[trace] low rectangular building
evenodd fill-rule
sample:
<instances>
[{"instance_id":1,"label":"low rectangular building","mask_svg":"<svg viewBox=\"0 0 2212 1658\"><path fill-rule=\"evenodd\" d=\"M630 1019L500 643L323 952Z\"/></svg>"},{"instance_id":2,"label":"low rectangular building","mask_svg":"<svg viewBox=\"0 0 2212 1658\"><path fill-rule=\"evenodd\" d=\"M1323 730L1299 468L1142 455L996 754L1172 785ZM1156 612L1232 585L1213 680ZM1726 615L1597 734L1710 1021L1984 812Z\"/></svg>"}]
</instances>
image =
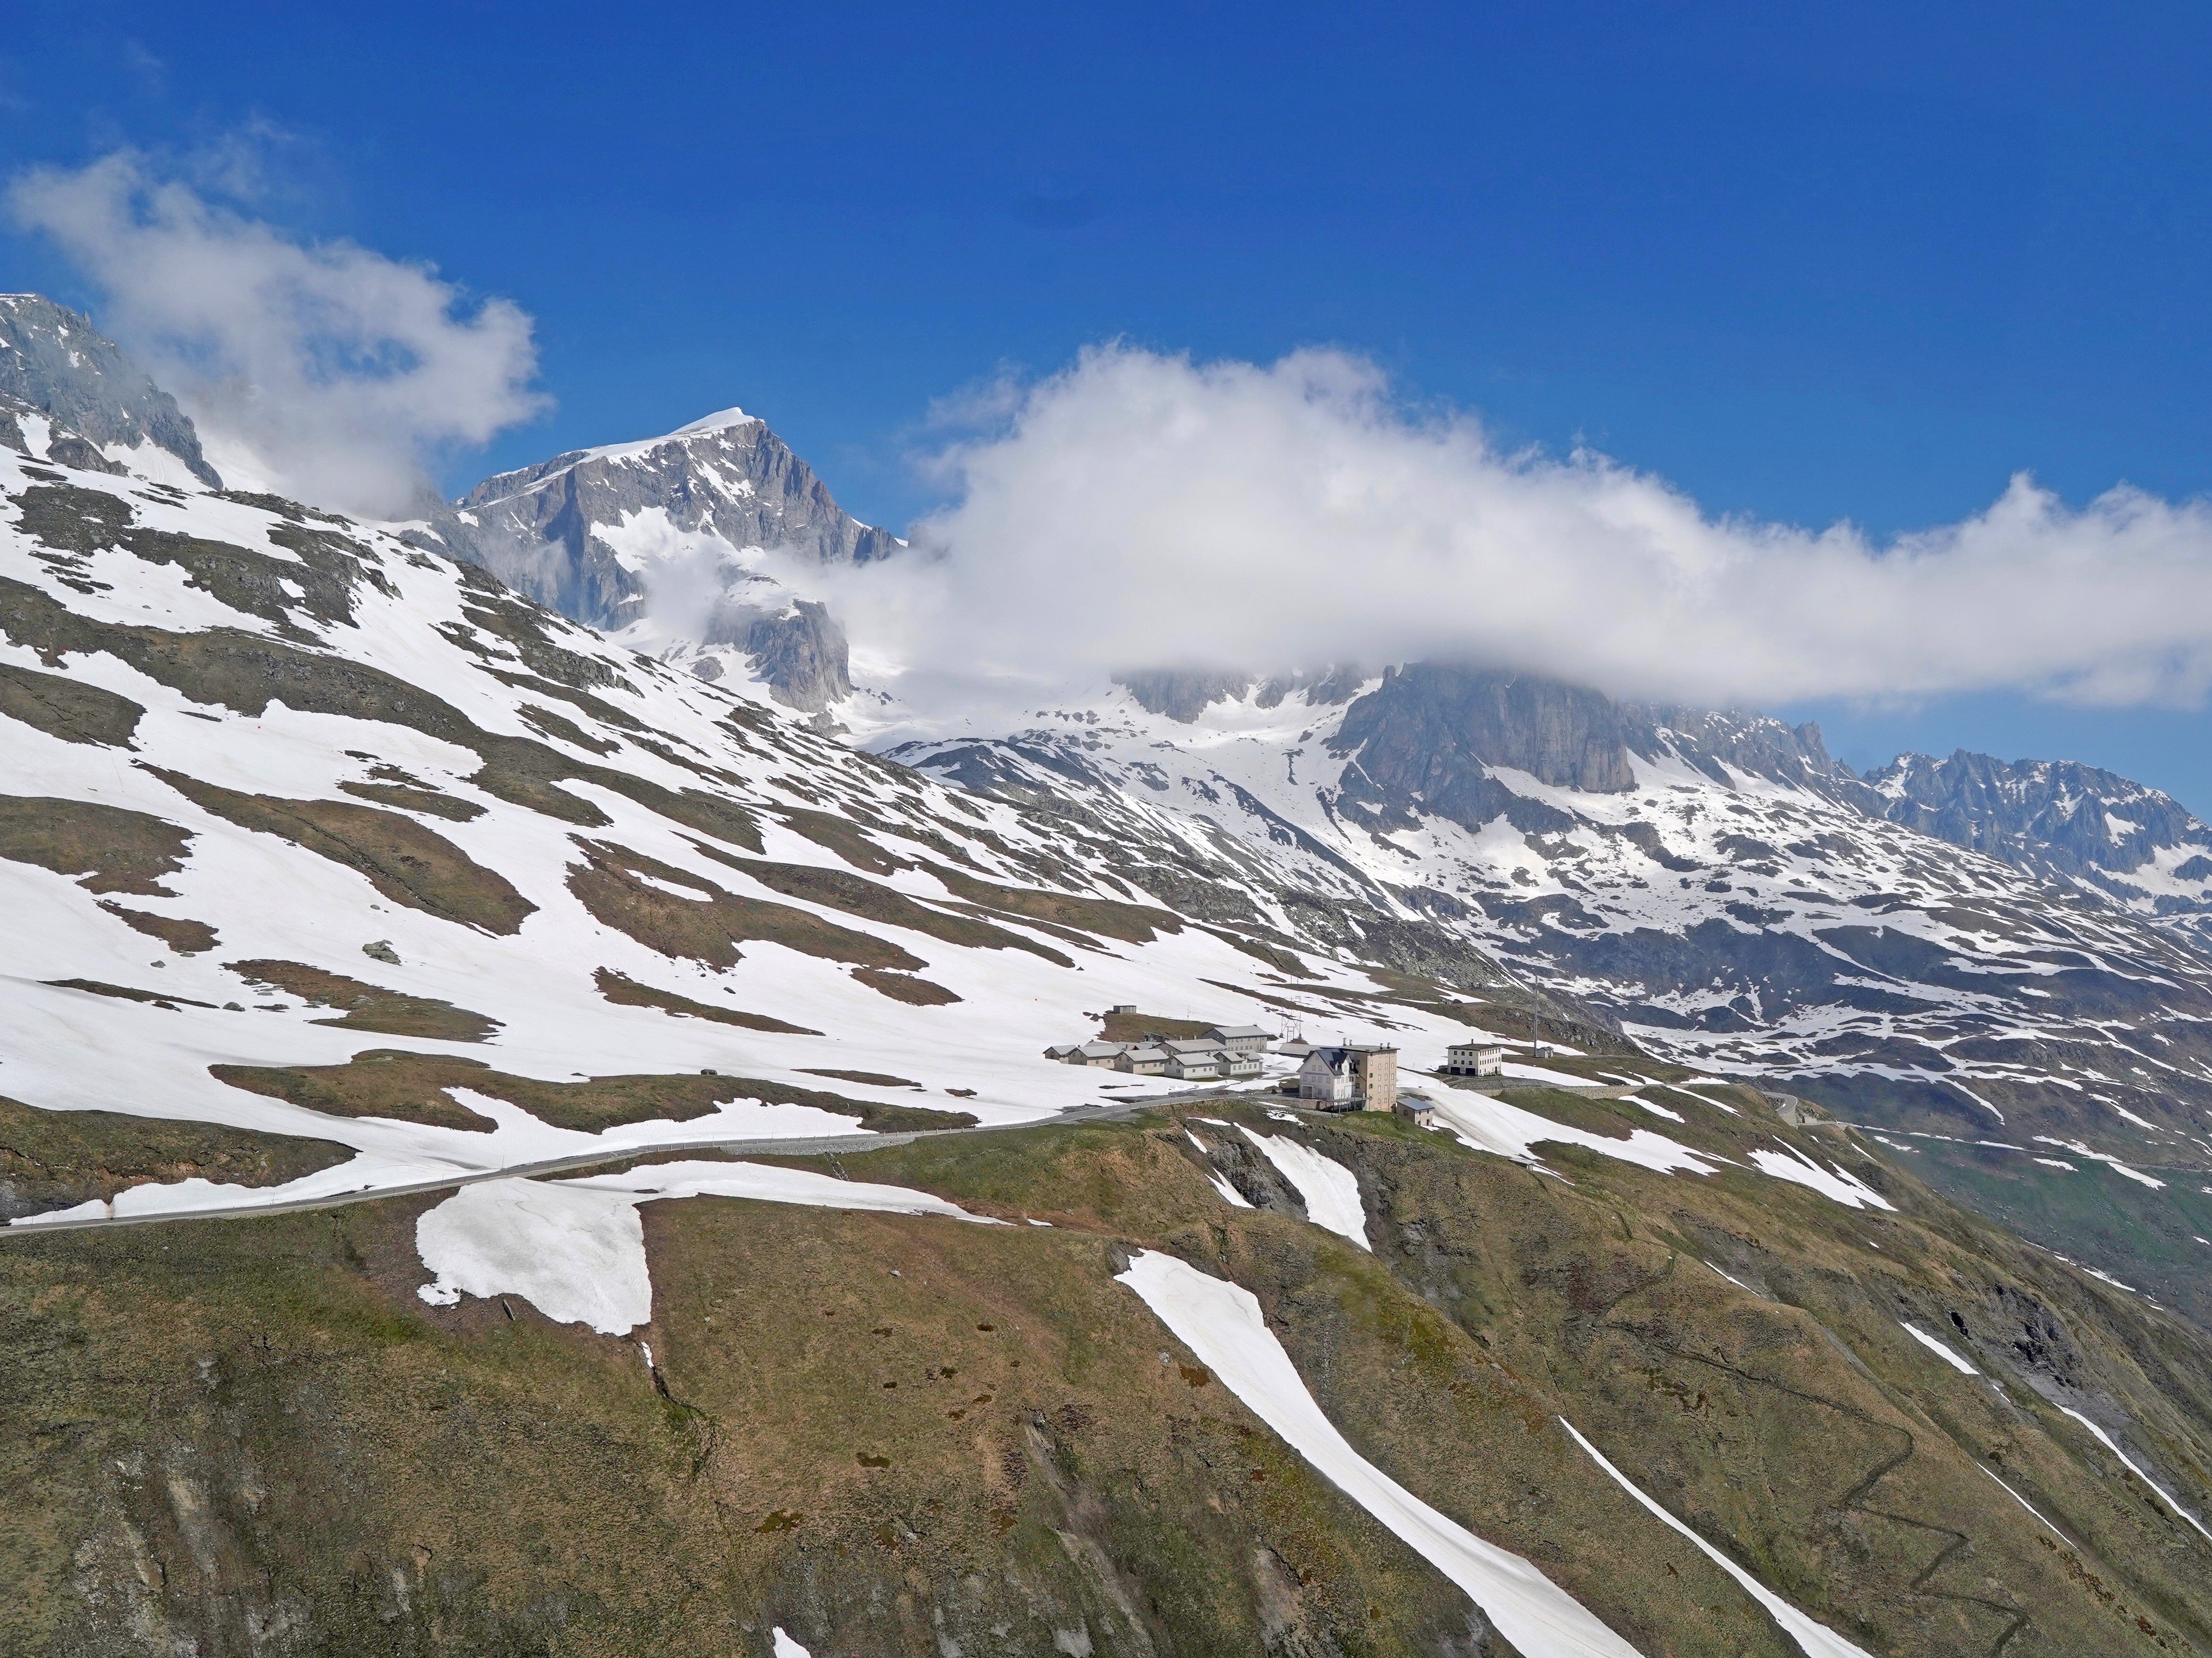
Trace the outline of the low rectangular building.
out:
<instances>
[{"instance_id":1,"label":"low rectangular building","mask_svg":"<svg viewBox=\"0 0 2212 1658\"><path fill-rule=\"evenodd\" d=\"M1206 1032L1206 1039L1216 1046L1235 1053L1260 1053L1265 1051L1268 1039L1267 1033L1259 1026L1214 1026Z\"/></svg>"},{"instance_id":2,"label":"low rectangular building","mask_svg":"<svg viewBox=\"0 0 2212 1658\"><path fill-rule=\"evenodd\" d=\"M1485 1042L1462 1042L1448 1047L1446 1060L1439 1069L1443 1075L1493 1077L1501 1075L1504 1053L1503 1046Z\"/></svg>"},{"instance_id":3,"label":"low rectangular building","mask_svg":"<svg viewBox=\"0 0 2212 1658\"><path fill-rule=\"evenodd\" d=\"M1111 1061L1115 1069L1136 1075L1156 1076L1164 1072L1171 1058L1165 1049L1158 1046L1146 1044L1127 1048Z\"/></svg>"}]
</instances>

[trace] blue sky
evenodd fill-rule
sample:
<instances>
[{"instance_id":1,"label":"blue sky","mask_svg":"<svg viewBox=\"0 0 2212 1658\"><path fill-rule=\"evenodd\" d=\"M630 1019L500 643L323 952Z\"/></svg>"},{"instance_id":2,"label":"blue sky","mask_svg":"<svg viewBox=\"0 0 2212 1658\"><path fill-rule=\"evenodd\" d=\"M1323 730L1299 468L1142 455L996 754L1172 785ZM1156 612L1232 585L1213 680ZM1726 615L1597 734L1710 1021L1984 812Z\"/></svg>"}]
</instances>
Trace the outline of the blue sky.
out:
<instances>
[{"instance_id":1,"label":"blue sky","mask_svg":"<svg viewBox=\"0 0 2212 1658\"><path fill-rule=\"evenodd\" d=\"M569 446L656 432L732 402L768 416L862 517L900 524L932 499L907 462L930 404L1005 367L1050 371L1097 339L1267 362L1299 345L1340 344L1373 356L1409 395L1476 411L1508 442L1589 443L1671 480L1711 510L1818 525L1846 517L1883 536L1980 511L2023 469L2076 505L2123 480L2176 500L2212 489L2212 345L2203 305L2212 240L2212 136L2199 77L2212 20L2201 8L1628 6L518 8L166 7L21 0L0 52L0 164L78 163L125 144L180 156L254 132L268 170L254 210L299 235L351 238L532 315L552 411L446 464L450 484ZM2212 811L2212 726L2195 713L2063 710L1992 694L1898 712L1814 706L1838 752L1863 764L1904 745L2075 756L2114 765ZM9 234L8 281L94 306L101 298L45 243Z\"/></svg>"}]
</instances>

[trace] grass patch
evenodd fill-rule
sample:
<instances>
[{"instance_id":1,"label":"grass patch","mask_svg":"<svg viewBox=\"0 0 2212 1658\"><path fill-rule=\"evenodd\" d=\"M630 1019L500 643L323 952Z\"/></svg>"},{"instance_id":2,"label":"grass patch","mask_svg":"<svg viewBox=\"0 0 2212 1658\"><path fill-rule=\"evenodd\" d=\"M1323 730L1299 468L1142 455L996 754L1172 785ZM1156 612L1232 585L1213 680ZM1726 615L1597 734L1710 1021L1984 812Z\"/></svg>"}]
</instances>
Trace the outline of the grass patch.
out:
<instances>
[{"instance_id":1,"label":"grass patch","mask_svg":"<svg viewBox=\"0 0 2212 1658\"><path fill-rule=\"evenodd\" d=\"M99 907L140 933L159 939L182 956L200 954L215 948L220 939L216 929L208 924L191 919L164 916L125 907L112 901L103 901Z\"/></svg>"},{"instance_id":2,"label":"grass patch","mask_svg":"<svg viewBox=\"0 0 2212 1658\"><path fill-rule=\"evenodd\" d=\"M330 800L295 800L229 790L164 768L147 765L145 768L204 809L244 828L279 836L364 876L382 896L411 908L495 934L514 934L535 908L501 874L477 863L459 847L410 817L376 807Z\"/></svg>"},{"instance_id":3,"label":"grass patch","mask_svg":"<svg viewBox=\"0 0 2212 1658\"><path fill-rule=\"evenodd\" d=\"M127 746L145 709L129 699L65 677L0 664L0 714L68 742L92 745Z\"/></svg>"},{"instance_id":4,"label":"grass patch","mask_svg":"<svg viewBox=\"0 0 2212 1658\"><path fill-rule=\"evenodd\" d=\"M354 1154L346 1147L326 1142L186 1121L170 1121L100 1111L46 1110L0 1097L0 1221L106 1199L136 1185L200 1178L223 1184L264 1186L281 1184L346 1161Z\"/></svg>"},{"instance_id":5,"label":"grass patch","mask_svg":"<svg viewBox=\"0 0 2212 1658\"><path fill-rule=\"evenodd\" d=\"M862 1071L827 1068L797 1067L802 1073L871 1085L921 1090L922 1085L912 1080L888 1074Z\"/></svg>"},{"instance_id":6,"label":"grass patch","mask_svg":"<svg viewBox=\"0 0 2212 1658\"><path fill-rule=\"evenodd\" d=\"M576 838L586 861L570 869L568 886L594 918L662 954L725 969L739 960L741 942L773 942L818 958L875 969L916 969L927 964L889 941L834 924L791 906L732 896L711 881L613 843Z\"/></svg>"},{"instance_id":7,"label":"grass patch","mask_svg":"<svg viewBox=\"0 0 2212 1658\"><path fill-rule=\"evenodd\" d=\"M602 968L595 970L594 983L606 1000L618 1005L654 1007L676 1017L687 1017L767 1033L818 1036L823 1033L765 1016L700 1002L677 993L643 985L612 969Z\"/></svg>"},{"instance_id":8,"label":"grass patch","mask_svg":"<svg viewBox=\"0 0 2212 1658\"><path fill-rule=\"evenodd\" d=\"M968 1127L977 1121L970 1114L879 1104L770 1080L699 1073L620 1075L552 1083L501 1072L476 1060L399 1050L369 1050L341 1066L304 1067L216 1066L210 1072L226 1084L330 1114L348 1117L380 1116L467 1130L489 1130L494 1122L450 1096L456 1088L505 1101L554 1127L588 1133L650 1121L690 1121L740 1099L811 1107L834 1115L857 1118L857 1127L874 1133Z\"/></svg>"},{"instance_id":9,"label":"grass patch","mask_svg":"<svg viewBox=\"0 0 2212 1658\"><path fill-rule=\"evenodd\" d=\"M916 1006L945 1005L960 1002L963 999L947 987L910 975L871 968L854 968L852 975L854 979L892 999Z\"/></svg>"},{"instance_id":10,"label":"grass patch","mask_svg":"<svg viewBox=\"0 0 2212 1658\"><path fill-rule=\"evenodd\" d=\"M186 998L82 978L43 981L51 987L62 988L175 1011L182 1005L211 1010L215 1005Z\"/></svg>"},{"instance_id":11,"label":"grass patch","mask_svg":"<svg viewBox=\"0 0 2212 1658\"><path fill-rule=\"evenodd\" d=\"M256 986L285 991L318 1006L344 1010L341 1017L314 1020L315 1023L387 1035L467 1042L483 1042L501 1028L501 1022L441 1000L409 995L303 963L279 960L258 959L225 963L226 969Z\"/></svg>"},{"instance_id":12,"label":"grass patch","mask_svg":"<svg viewBox=\"0 0 2212 1658\"><path fill-rule=\"evenodd\" d=\"M160 881L183 868L192 832L149 814L110 805L52 798L0 796L0 857L79 878L79 884L92 892L175 897Z\"/></svg>"},{"instance_id":13,"label":"grass patch","mask_svg":"<svg viewBox=\"0 0 2212 1658\"><path fill-rule=\"evenodd\" d=\"M699 851L784 896L817 903L865 919L917 932L962 948L1021 949L1061 967L1073 967L1071 958L1033 938L970 918L949 914L859 875L836 869L736 858L695 842Z\"/></svg>"},{"instance_id":14,"label":"grass patch","mask_svg":"<svg viewBox=\"0 0 2212 1658\"><path fill-rule=\"evenodd\" d=\"M1151 1013L1109 1013L1102 1018L1099 1040L1109 1042L1138 1042L1153 1036L1169 1039L1200 1039L1219 1022L1170 1018Z\"/></svg>"},{"instance_id":15,"label":"grass patch","mask_svg":"<svg viewBox=\"0 0 2212 1658\"><path fill-rule=\"evenodd\" d=\"M465 823L483 815L485 809L477 803L457 798L429 788L403 784L344 780L337 785L343 792L380 805L434 816L450 821Z\"/></svg>"},{"instance_id":16,"label":"grass patch","mask_svg":"<svg viewBox=\"0 0 2212 1658\"><path fill-rule=\"evenodd\" d=\"M956 896L988 908L1136 944L1150 943L1158 933L1179 933L1184 925L1181 918L1165 910L1116 901L1000 885L948 867L931 864L927 871Z\"/></svg>"}]
</instances>

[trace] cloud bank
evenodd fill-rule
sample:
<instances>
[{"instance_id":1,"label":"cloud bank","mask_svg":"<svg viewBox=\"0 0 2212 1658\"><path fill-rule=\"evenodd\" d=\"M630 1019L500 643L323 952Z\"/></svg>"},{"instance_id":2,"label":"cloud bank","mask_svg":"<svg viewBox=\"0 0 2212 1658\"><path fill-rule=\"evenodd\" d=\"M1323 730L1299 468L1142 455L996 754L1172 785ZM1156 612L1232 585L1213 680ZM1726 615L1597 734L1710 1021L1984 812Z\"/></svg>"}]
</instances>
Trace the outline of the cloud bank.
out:
<instances>
[{"instance_id":1,"label":"cloud bank","mask_svg":"<svg viewBox=\"0 0 2212 1658\"><path fill-rule=\"evenodd\" d=\"M246 215L222 198L252 185L252 156L234 154L198 171L210 195L137 151L122 150L77 169L35 168L15 178L7 197L18 222L48 235L108 296L101 321L191 413L218 470L249 473L286 495L356 513L388 517L408 513L428 487L425 462L447 446L477 444L540 410L531 318L510 301L491 298L465 311L459 291L428 266L398 261L346 241L301 243Z\"/></svg>"},{"instance_id":2,"label":"cloud bank","mask_svg":"<svg viewBox=\"0 0 2212 1658\"><path fill-rule=\"evenodd\" d=\"M1818 698L1907 699L2000 689L2103 704L2200 704L2212 683L2212 508L2119 488L2075 511L2021 476L1983 513L1881 545L1844 524L1820 530L1712 516L1667 482L1594 453L1504 452L1469 418L1407 411L1372 364L1336 351L1301 351L1271 365L1213 363L1108 345L1044 380L974 402L996 419L933 457L953 503L915 526L916 557L842 575L830 596L863 640L922 681L951 675L1015 688L1138 667L1218 666L1256 670L1449 658L1576 680L1623 695L1765 707Z\"/></svg>"}]
</instances>

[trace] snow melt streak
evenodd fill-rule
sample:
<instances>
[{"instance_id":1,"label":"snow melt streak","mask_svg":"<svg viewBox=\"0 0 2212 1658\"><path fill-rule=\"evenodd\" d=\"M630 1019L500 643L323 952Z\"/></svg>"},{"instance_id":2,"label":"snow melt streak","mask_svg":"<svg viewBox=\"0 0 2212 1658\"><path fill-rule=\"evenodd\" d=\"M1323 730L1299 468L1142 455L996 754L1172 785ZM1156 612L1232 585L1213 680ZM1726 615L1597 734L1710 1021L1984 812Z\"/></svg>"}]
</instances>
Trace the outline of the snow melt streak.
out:
<instances>
[{"instance_id":1,"label":"snow melt streak","mask_svg":"<svg viewBox=\"0 0 2212 1658\"><path fill-rule=\"evenodd\" d=\"M1321 1473L1471 1596L1502 1635L1528 1658L1638 1658L1634 1649L1524 1559L1485 1542L1418 1499L1358 1455L1323 1415L1265 1322L1255 1297L1239 1286L1205 1275L1172 1256L1145 1250L1120 1277L1237 1397Z\"/></svg>"},{"instance_id":2,"label":"snow melt streak","mask_svg":"<svg viewBox=\"0 0 2212 1658\"><path fill-rule=\"evenodd\" d=\"M1771 1591L1651 1498L1605 1458L1572 1424L1561 1417L1560 1424L1601 1468L1642 1505L1672 1529L1685 1537L1739 1583L1774 1619L1808 1658L1873 1658L1865 1650L1815 1621Z\"/></svg>"}]
</instances>

